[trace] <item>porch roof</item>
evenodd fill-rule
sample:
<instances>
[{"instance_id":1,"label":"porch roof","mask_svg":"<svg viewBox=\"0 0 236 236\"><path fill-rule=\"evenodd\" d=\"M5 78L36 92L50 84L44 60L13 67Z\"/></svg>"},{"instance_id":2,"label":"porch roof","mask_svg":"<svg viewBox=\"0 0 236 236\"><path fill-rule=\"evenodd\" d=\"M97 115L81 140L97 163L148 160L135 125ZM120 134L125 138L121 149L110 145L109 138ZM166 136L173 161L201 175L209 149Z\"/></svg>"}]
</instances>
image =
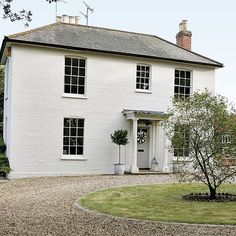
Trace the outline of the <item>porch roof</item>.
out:
<instances>
[{"instance_id":1,"label":"porch roof","mask_svg":"<svg viewBox=\"0 0 236 236\"><path fill-rule=\"evenodd\" d=\"M127 109L123 109L122 113L125 115L126 115L127 119L135 119L133 118L139 119L156 120L164 120L168 118L168 114L165 113L161 111L155 111L143 110Z\"/></svg>"}]
</instances>

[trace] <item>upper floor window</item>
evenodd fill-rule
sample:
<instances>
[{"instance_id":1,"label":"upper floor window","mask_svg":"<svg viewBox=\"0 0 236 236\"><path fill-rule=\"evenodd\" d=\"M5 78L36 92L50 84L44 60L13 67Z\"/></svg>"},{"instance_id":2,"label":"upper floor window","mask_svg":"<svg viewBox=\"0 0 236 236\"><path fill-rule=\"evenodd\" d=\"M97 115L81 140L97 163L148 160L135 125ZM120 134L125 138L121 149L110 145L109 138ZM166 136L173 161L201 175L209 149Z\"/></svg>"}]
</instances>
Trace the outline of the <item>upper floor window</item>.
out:
<instances>
[{"instance_id":1,"label":"upper floor window","mask_svg":"<svg viewBox=\"0 0 236 236\"><path fill-rule=\"evenodd\" d=\"M141 90L143 90L150 91L150 73L151 67L147 65L137 65L136 80L136 89Z\"/></svg>"},{"instance_id":2,"label":"upper floor window","mask_svg":"<svg viewBox=\"0 0 236 236\"><path fill-rule=\"evenodd\" d=\"M84 95L85 93L86 67L86 60L81 58L71 57L65 57L65 68L64 87L64 93L77 94L79 94Z\"/></svg>"},{"instance_id":3,"label":"upper floor window","mask_svg":"<svg viewBox=\"0 0 236 236\"><path fill-rule=\"evenodd\" d=\"M191 94L191 71L187 70L182 70L176 69L175 72L175 79L174 94L175 98L188 98Z\"/></svg>"}]
</instances>

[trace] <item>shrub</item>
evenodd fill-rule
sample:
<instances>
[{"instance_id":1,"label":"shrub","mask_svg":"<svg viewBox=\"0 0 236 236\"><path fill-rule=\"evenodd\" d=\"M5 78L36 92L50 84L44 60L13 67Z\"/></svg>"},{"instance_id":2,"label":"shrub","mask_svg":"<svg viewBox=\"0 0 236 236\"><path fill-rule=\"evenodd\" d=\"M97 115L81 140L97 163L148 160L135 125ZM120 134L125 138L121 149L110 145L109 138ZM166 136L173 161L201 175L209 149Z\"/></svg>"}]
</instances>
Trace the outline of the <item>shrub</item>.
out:
<instances>
[{"instance_id":1,"label":"shrub","mask_svg":"<svg viewBox=\"0 0 236 236\"><path fill-rule=\"evenodd\" d=\"M11 171L9 164L9 162L7 156L3 153L1 153L0 156L0 176L4 176Z\"/></svg>"},{"instance_id":2,"label":"shrub","mask_svg":"<svg viewBox=\"0 0 236 236\"><path fill-rule=\"evenodd\" d=\"M6 149L6 144L5 146L4 142L2 138L0 138L0 176L7 176L5 175L11 171L8 159L5 153Z\"/></svg>"},{"instance_id":3,"label":"shrub","mask_svg":"<svg viewBox=\"0 0 236 236\"><path fill-rule=\"evenodd\" d=\"M2 138L0 138L0 153L5 153L6 149L6 146Z\"/></svg>"}]
</instances>

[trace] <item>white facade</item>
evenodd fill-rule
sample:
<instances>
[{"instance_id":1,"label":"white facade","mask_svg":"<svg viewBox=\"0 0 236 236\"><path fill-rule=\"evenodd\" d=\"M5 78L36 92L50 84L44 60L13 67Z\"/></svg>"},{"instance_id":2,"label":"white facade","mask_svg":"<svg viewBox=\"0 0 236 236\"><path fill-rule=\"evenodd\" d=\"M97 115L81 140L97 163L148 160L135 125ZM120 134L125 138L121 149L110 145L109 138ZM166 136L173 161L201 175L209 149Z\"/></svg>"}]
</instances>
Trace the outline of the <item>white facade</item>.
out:
<instances>
[{"instance_id":1,"label":"white facade","mask_svg":"<svg viewBox=\"0 0 236 236\"><path fill-rule=\"evenodd\" d=\"M215 69L211 67L160 61L123 56L89 53L42 47L17 45L13 45L11 55L8 59L7 68L7 77L6 81L8 90L6 94L4 119L5 123L4 137L7 145L7 152L12 170L10 177L69 175L96 174L108 174L113 173L113 164L118 161L118 147L111 142L110 134L119 129L127 129L129 133L130 144L122 148L122 160L126 165L126 171L138 171L139 166L134 166L137 161L137 150L133 127L140 126L135 116L126 116L122 113L123 109L166 112L171 103L171 98L174 94L174 75L175 69L187 69L192 71L192 91L207 89L214 91L215 81ZM65 56L72 56L86 58L86 97L71 97L63 93L64 87L64 66ZM85 118L84 135L84 153L82 157L73 159L63 159L63 121L65 117ZM159 163L160 172L170 172L172 168L172 153L168 152L168 141L165 137L160 120L153 120L148 118L152 124L148 124L149 134L148 140L149 144L149 168L152 159L155 155ZM136 92L136 68L138 63L151 65L151 92Z\"/></svg>"}]
</instances>

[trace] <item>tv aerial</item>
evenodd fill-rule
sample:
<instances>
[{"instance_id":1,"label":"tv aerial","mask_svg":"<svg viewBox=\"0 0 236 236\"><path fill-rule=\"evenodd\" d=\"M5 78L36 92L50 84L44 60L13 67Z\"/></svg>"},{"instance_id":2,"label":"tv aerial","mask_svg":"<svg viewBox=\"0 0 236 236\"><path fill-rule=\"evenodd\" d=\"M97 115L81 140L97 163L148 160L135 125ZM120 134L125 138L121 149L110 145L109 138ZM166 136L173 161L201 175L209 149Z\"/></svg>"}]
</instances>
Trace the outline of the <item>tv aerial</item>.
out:
<instances>
[{"instance_id":1,"label":"tv aerial","mask_svg":"<svg viewBox=\"0 0 236 236\"><path fill-rule=\"evenodd\" d=\"M57 0L55 3L55 13L57 18L58 8L58 2L61 2L65 4L68 3L64 0Z\"/></svg>"},{"instance_id":2,"label":"tv aerial","mask_svg":"<svg viewBox=\"0 0 236 236\"><path fill-rule=\"evenodd\" d=\"M94 9L89 6L85 1L83 1L84 5L85 5L87 10L86 9L86 14L80 11L80 12L86 19L86 25L88 25L89 15L89 10L92 14L94 10Z\"/></svg>"},{"instance_id":3,"label":"tv aerial","mask_svg":"<svg viewBox=\"0 0 236 236\"><path fill-rule=\"evenodd\" d=\"M56 17L57 19L58 6L58 2L62 2L66 4L67 2L64 0L45 0L48 2L51 4L51 3L55 3L55 11Z\"/></svg>"}]
</instances>

